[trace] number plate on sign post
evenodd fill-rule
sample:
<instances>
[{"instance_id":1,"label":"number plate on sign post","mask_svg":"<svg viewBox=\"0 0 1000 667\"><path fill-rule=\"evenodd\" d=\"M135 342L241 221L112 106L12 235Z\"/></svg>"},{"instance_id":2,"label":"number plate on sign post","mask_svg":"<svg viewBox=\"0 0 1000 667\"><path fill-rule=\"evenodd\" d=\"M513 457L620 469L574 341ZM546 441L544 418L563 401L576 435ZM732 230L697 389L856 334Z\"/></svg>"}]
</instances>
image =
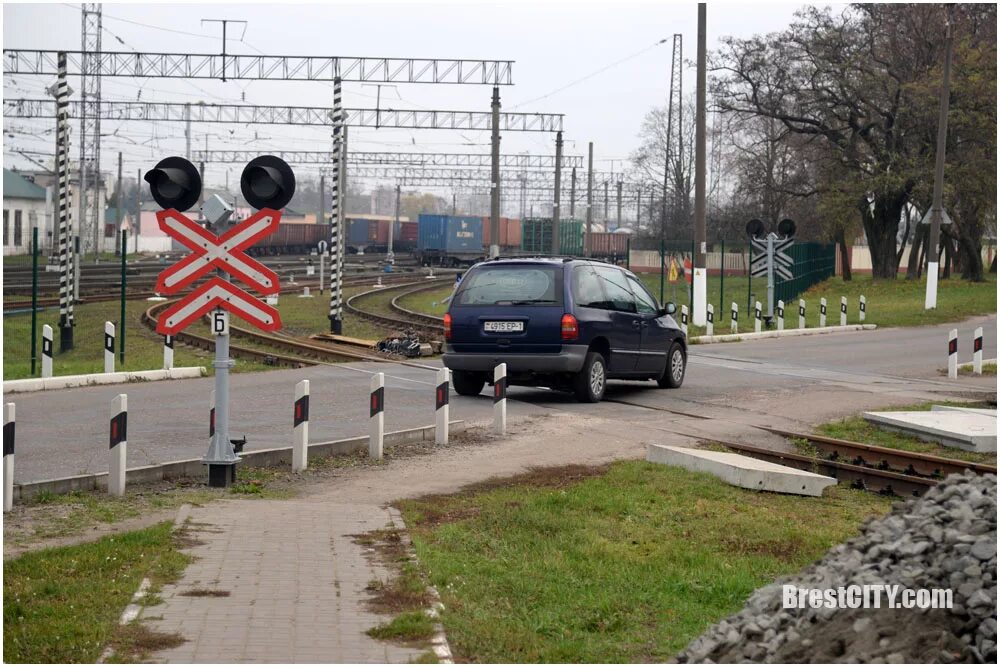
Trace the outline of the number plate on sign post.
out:
<instances>
[{"instance_id":1,"label":"number plate on sign post","mask_svg":"<svg viewBox=\"0 0 1000 667\"><path fill-rule=\"evenodd\" d=\"M212 315L212 326L213 334L220 336L225 336L229 335L229 320L228 313L224 311L214 311Z\"/></svg>"}]
</instances>

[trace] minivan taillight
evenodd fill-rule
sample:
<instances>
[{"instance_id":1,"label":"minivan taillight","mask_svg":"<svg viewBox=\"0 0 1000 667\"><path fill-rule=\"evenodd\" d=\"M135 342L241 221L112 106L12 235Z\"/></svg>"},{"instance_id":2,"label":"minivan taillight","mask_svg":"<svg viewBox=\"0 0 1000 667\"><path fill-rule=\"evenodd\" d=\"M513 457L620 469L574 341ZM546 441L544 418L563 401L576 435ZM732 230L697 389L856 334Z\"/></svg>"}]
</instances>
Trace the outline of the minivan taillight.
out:
<instances>
[{"instance_id":1,"label":"minivan taillight","mask_svg":"<svg viewBox=\"0 0 1000 667\"><path fill-rule=\"evenodd\" d=\"M452 332L452 319L450 314L446 313L443 318L444 336L445 340L447 341L451 340Z\"/></svg>"},{"instance_id":2,"label":"minivan taillight","mask_svg":"<svg viewBox=\"0 0 1000 667\"><path fill-rule=\"evenodd\" d=\"M579 333L578 320L572 315L567 313L562 316L561 323L561 340L577 340Z\"/></svg>"}]
</instances>

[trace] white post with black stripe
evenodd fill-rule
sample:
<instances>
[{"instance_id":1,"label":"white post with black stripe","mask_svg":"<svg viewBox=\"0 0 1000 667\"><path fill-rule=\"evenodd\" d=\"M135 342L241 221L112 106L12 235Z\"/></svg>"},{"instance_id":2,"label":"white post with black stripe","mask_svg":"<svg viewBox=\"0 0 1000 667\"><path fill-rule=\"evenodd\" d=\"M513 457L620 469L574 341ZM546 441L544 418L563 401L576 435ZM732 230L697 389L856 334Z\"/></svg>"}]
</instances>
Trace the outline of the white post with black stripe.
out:
<instances>
[{"instance_id":1,"label":"white post with black stripe","mask_svg":"<svg viewBox=\"0 0 1000 667\"><path fill-rule=\"evenodd\" d=\"M840 300L840 326L847 326L847 300L846 296L842 296Z\"/></svg>"},{"instance_id":2,"label":"white post with black stripe","mask_svg":"<svg viewBox=\"0 0 1000 667\"><path fill-rule=\"evenodd\" d=\"M53 374L53 330L51 326L47 324L42 327L42 361L41 368L42 378L50 378Z\"/></svg>"},{"instance_id":3,"label":"white post with black stripe","mask_svg":"<svg viewBox=\"0 0 1000 667\"><path fill-rule=\"evenodd\" d=\"M435 445L448 445L449 435L449 426L450 408L449 404L450 394L450 371L446 368L441 368L436 375L435 402Z\"/></svg>"},{"instance_id":4,"label":"white post with black stripe","mask_svg":"<svg viewBox=\"0 0 1000 667\"><path fill-rule=\"evenodd\" d=\"M826 326L827 312L827 301L825 297L820 299L820 314L819 325L821 328Z\"/></svg>"},{"instance_id":5,"label":"white post with black stripe","mask_svg":"<svg viewBox=\"0 0 1000 667\"><path fill-rule=\"evenodd\" d=\"M505 362L495 366L494 375L494 432L501 435L505 434L506 430L507 404L507 366Z\"/></svg>"},{"instance_id":6,"label":"white post with black stripe","mask_svg":"<svg viewBox=\"0 0 1000 667\"><path fill-rule=\"evenodd\" d=\"M173 368L174 360L174 337L171 335L165 335L163 343L163 369L170 370Z\"/></svg>"},{"instance_id":7,"label":"white post with black stripe","mask_svg":"<svg viewBox=\"0 0 1000 667\"><path fill-rule=\"evenodd\" d=\"M112 400L110 427L110 446L108 488L109 495L124 496L126 475L127 435L127 394L120 394Z\"/></svg>"},{"instance_id":8,"label":"white post with black stripe","mask_svg":"<svg viewBox=\"0 0 1000 667\"><path fill-rule=\"evenodd\" d=\"M12 510L13 502L13 488L15 441L15 403L5 403L4 408L3 445L3 511L8 512Z\"/></svg>"},{"instance_id":9,"label":"white post with black stripe","mask_svg":"<svg viewBox=\"0 0 1000 667\"><path fill-rule=\"evenodd\" d=\"M330 331L334 334L342 334L342 282L340 254L342 246L341 238L345 233L341 226L340 205L340 181L343 122L341 80L338 74L334 80L334 93L333 108L331 116L332 124L331 202L330 235L329 251L330 263L330 300L329 311Z\"/></svg>"},{"instance_id":10,"label":"white post with black stripe","mask_svg":"<svg viewBox=\"0 0 1000 667\"><path fill-rule=\"evenodd\" d=\"M738 321L739 311L737 302L731 302L731 333L735 334L738 333Z\"/></svg>"},{"instance_id":11,"label":"white post with black stripe","mask_svg":"<svg viewBox=\"0 0 1000 667\"><path fill-rule=\"evenodd\" d=\"M806 329L806 303L804 299L799 299L799 322L798 329Z\"/></svg>"},{"instance_id":12,"label":"white post with black stripe","mask_svg":"<svg viewBox=\"0 0 1000 667\"><path fill-rule=\"evenodd\" d=\"M308 466L309 413L310 387L310 380L302 380L296 384L293 411L293 441L292 468L293 472L301 472L306 470Z\"/></svg>"},{"instance_id":13,"label":"white post with black stripe","mask_svg":"<svg viewBox=\"0 0 1000 667\"><path fill-rule=\"evenodd\" d=\"M754 329L755 333L760 333L762 324L762 305L760 301L755 301L754 320Z\"/></svg>"},{"instance_id":14,"label":"white post with black stripe","mask_svg":"<svg viewBox=\"0 0 1000 667\"><path fill-rule=\"evenodd\" d=\"M958 375L958 329L953 329L949 331L948 348L948 377L951 379L957 379Z\"/></svg>"},{"instance_id":15,"label":"white post with black stripe","mask_svg":"<svg viewBox=\"0 0 1000 667\"><path fill-rule=\"evenodd\" d=\"M983 327L977 327L974 332L973 349L973 374L978 376L982 375L983 357Z\"/></svg>"},{"instance_id":16,"label":"white post with black stripe","mask_svg":"<svg viewBox=\"0 0 1000 667\"><path fill-rule=\"evenodd\" d=\"M784 300L778 300L776 309L777 329L779 331L784 331Z\"/></svg>"},{"instance_id":17,"label":"white post with black stripe","mask_svg":"<svg viewBox=\"0 0 1000 667\"><path fill-rule=\"evenodd\" d=\"M681 329L684 335L687 336L688 332L689 311L687 305L681 305Z\"/></svg>"},{"instance_id":18,"label":"white post with black stripe","mask_svg":"<svg viewBox=\"0 0 1000 667\"><path fill-rule=\"evenodd\" d=\"M384 429L385 387L384 373L379 372L372 376L370 387L370 424L369 457L375 460L383 459Z\"/></svg>"},{"instance_id":19,"label":"white post with black stripe","mask_svg":"<svg viewBox=\"0 0 1000 667\"><path fill-rule=\"evenodd\" d=\"M866 317L866 298L864 295L860 295L859 300L859 321L864 324Z\"/></svg>"},{"instance_id":20,"label":"white post with black stripe","mask_svg":"<svg viewBox=\"0 0 1000 667\"><path fill-rule=\"evenodd\" d=\"M209 437L210 441L214 437L215 431L216 405L216 393L214 389L210 393L209 427Z\"/></svg>"},{"instance_id":21,"label":"white post with black stripe","mask_svg":"<svg viewBox=\"0 0 1000 667\"><path fill-rule=\"evenodd\" d=\"M714 336L714 306L711 304L706 304L706 336Z\"/></svg>"},{"instance_id":22,"label":"white post with black stripe","mask_svg":"<svg viewBox=\"0 0 1000 667\"><path fill-rule=\"evenodd\" d=\"M116 329L114 323L106 321L104 327L104 373L114 373L115 369L115 343Z\"/></svg>"},{"instance_id":23,"label":"white post with black stripe","mask_svg":"<svg viewBox=\"0 0 1000 667\"><path fill-rule=\"evenodd\" d=\"M61 50L57 56L57 80L54 91L57 109L56 158L58 211L59 307L60 351L67 351L73 349L73 267L71 259L71 228L72 224L69 180L70 176L69 121L69 88L67 78L67 53Z\"/></svg>"}]
</instances>

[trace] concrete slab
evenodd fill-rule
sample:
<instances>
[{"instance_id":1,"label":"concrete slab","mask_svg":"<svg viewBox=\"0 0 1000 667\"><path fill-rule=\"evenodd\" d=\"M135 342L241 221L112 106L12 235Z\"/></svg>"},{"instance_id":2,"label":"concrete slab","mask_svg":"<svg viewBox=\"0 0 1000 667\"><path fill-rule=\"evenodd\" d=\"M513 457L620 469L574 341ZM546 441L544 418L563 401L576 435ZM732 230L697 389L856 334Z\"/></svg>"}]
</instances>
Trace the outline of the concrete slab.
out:
<instances>
[{"instance_id":1,"label":"concrete slab","mask_svg":"<svg viewBox=\"0 0 1000 667\"><path fill-rule=\"evenodd\" d=\"M733 453L681 447L650 444L647 453L647 461L677 466L688 470L713 474L729 484L748 489L811 496L821 496L824 488L837 484L837 479L772 463Z\"/></svg>"},{"instance_id":2,"label":"concrete slab","mask_svg":"<svg viewBox=\"0 0 1000 667\"><path fill-rule=\"evenodd\" d=\"M912 435L919 439L969 451L984 452L997 452L997 415L985 415L972 412L939 410L935 411L891 412L865 412L863 415L866 420L880 428Z\"/></svg>"},{"instance_id":3,"label":"concrete slab","mask_svg":"<svg viewBox=\"0 0 1000 667\"><path fill-rule=\"evenodd\" d=\"M998 412L996 409L971 408L956 406L952 406L932 405L932 412L939 412L946 411L961 412L984 415L993 417L994 419L997 418Z\"/></svg>"}]
</instances>

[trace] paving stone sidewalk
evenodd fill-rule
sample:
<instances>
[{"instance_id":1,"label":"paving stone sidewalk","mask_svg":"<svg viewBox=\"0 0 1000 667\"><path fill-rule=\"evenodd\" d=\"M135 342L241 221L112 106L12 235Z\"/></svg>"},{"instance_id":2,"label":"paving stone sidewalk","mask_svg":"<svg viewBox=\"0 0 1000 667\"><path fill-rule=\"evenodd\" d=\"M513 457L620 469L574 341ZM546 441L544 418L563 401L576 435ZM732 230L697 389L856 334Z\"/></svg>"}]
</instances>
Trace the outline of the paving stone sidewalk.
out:
<instances>
[{"instance_id":1,"label":"paving stone sidewalk","mask_svg":"<svg viewBox=\"0 0 1000 667\"><path fill-rule=\"evenodd\" d=\"M387 579L389 572L371 562L351 536L394 524L389 510L375 505L343 504L314 498L303 500L229 500L190 510L188 535L201 542L185 550L195 558L177 583L163 587L162 604L145 608L142 616L149 630L179 634L187 641L178 647L152 654L152 662L191 663L252 662L289 663L408 663L426 650L403 647L369 638L365 631L390 619L367 610L365 588L372 579Z\"/></svg>"}]
</instances>

